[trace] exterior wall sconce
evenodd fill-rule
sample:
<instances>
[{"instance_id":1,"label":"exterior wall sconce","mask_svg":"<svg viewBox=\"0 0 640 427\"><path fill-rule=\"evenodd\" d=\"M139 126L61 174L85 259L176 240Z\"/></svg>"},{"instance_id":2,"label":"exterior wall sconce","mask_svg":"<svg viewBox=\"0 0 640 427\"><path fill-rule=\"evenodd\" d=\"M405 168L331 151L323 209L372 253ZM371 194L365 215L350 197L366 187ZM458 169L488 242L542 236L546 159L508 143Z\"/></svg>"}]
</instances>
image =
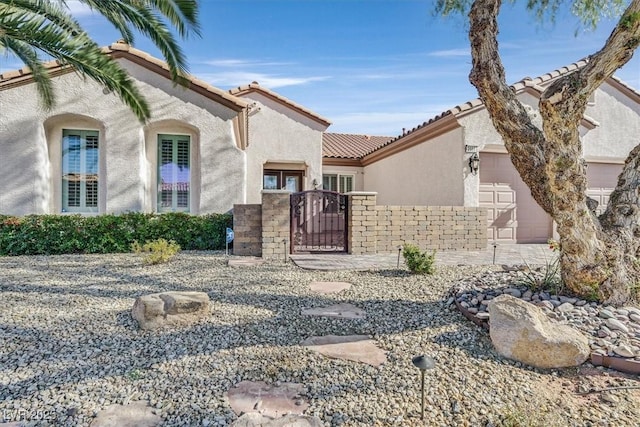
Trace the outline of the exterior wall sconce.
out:
<instances>
[{"instance_id":1,"label":"exterior wall sconce","mask_svg":"<svg viewBox=\"0 0 640 427\"><path fill-rule=\"evenodd\" d=\"M480 159L477 153L473 153L469 158L468 165L469 163L469 168L471 172L473 175L477 175L479 168Z\"/></svg>"}]
</instances>

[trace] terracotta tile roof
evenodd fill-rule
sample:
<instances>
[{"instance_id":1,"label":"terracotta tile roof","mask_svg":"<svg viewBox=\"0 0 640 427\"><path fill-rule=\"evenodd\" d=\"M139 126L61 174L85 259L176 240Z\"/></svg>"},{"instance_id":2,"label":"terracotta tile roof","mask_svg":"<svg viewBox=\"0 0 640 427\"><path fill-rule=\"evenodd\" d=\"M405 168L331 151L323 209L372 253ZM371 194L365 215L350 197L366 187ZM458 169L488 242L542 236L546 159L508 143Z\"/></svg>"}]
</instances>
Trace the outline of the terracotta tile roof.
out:
<instances>
[{"instance_id":1,"label":"terracotta tile roof","mask_svg":"<svg viewBox=\"0 0 640 427\"><path fill-rule=\"evenodd\" d=\"M587 64L588 59L583 59L576 62L553 71L534 78L526 77L510 86L517 92L515 93L520 93L528 89L532 89L540 93L551 83L558 78L581 68ZM395 142L452 114L456 116L469 113L478 109L483 108L483 104L479 97L456 106L428 120L408 131L403 130L402 134L390 139L385 143L375 148L378 150ZM640 92L622 81L616 77L612 77L610 81L618 84L618 88L622 89L631 97L640 100ZM587 123L593 126L597 126L598 122L587 116L583 117Z\"/></svg>"},{"instance_id":2,"label":"terracotta tile roof","mask_svg":"<svg viewBox=\"0 0 640 427\"><path fill-rule=\"evenodd\" d=\"M146 68L168 76L169 66L163 61L154 57L143 51L136 49L125 43L116 42L109 46L101 48L104 52L111 55L115 58L126 58ZM248 104L243 100L233 96L221 89L215 87L191 75L187 76L190 84L190 88L224 105L237 111L243 110ZM20 84L28 83L32 81L31 71L27 66L19 70L11 71L0 74L0 87L9 87ZM44 63L45 68L53 75L61 74L72 71L72 67L68 65L62 65L59 61L55 60Z\"/></svg>"},{"instance_id":3,"label":"terracotta tile roof","mask_svg":"<svg viewBox=\"0 0 640 427\"><path fill-rule=\"evenodd\" d=\"M275 101L285 105L295 110L305 116L310 118L319 123L325 126L329 126L332 123L327 119L287 98L280 95L266 88L259 85L259 83L255 81L249 84L237 87L229 90L229 94L240 97L249 94L253 92L257 92Z\"/></svg>"},{"instance_id":4,"label":"terracotta tile roof","mask_svg":"<svg viewBox=\"0 0 640 427\"><path fill-rule=\"evenodd\" d=\"M385 136L374 136L354 134L330 133L323 133L323 157L330 158L359 159L368 154L374 151L392 138Z\"/></svg>"}]
</instances>

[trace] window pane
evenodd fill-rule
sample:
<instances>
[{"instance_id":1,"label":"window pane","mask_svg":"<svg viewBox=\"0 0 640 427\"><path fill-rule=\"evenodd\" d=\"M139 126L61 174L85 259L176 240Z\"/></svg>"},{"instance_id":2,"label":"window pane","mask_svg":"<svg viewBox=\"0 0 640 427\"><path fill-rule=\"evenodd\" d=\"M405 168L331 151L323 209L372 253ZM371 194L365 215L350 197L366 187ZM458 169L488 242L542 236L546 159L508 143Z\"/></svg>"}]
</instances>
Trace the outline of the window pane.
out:
<instances>
[{"instance_id":1,"label":"window pane","mask_svg":"<svg viewBox=\"0 0 640 427\"><path fill-rule=\"evenodd\" d=\"M337 184L337 175L323 175L323 189L325 190L334 191L338 191Z\"/></svg>"},{"instance_id":2,"label":"window pane","mask_svg":"<svg viewBox=\"0 0 640 427\"><path fill-rule=\"evenodd\" d=\"M190 203L190 137L174 135L159 135L158 152L158 211L188 211Z\"/></svg>"},{"instance_id":3,"label":"window pane","mask_svg":"<svg viewBox=\"0 0 640 427\"><path fill-rule=\"evenodd\" d=\"M263 189L273 190L274 189L278 189L278 182L277 176L273 175L264 175L263 180Z\"/></svg>"},{"instance_id":4,"label":"window pane","mask_svg":"<svg viewBox=\"0 0 640 427\"><path fill-rule=\"evenodd\" d=\"M94 180L86 182L86 207L96 207L97 209L98 203L98 184L97 180Z\"/></svg>"},{"instance_id":5,"label":"window pane","mask_svg":"<svg viewBox=\"0 0 640 427\"><path fill-rule=\"evenodd\" d=\"M287 176L286 179L286 189L290 191L295 192L299 191L298 180L299 179L295 176Z\"/></svg>"},{"instance_id":6,"label":"window pane","mask_svg":"<svg viewBox=\"0 0 640 427\"><path fill-rule=\"evenodd\" d=\"M72 130L64 129L62 145L62 212L97 212L98 204L99 180L99 135L97 131L79 130Z\"/></svg>"},{"instance_id":7,"label":"window pane","mask_svg":"<svg viewBox=\"0 0 640 427\"><path fill-rule=\"evenodd\" d=\"M353 191L353 176L351 175L341 175L340 178L340 192L345 193Z\"/></svg>"}]
</instances>

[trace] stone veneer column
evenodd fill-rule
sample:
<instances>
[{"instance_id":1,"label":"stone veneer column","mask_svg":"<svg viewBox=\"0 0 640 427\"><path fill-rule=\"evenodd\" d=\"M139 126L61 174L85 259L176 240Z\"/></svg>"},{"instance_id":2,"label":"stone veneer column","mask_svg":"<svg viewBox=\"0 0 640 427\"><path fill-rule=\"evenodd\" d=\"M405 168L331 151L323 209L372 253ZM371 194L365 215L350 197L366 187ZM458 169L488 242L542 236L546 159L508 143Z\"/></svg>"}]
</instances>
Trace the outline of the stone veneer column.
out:
<instances>
[{"instance_id":1,"label":"stone veneer column","mask_svg":"<svg viewBox=\"0 0 640 427\"><path fill-rule=\"evenodd\" d=\"M262 256L262 209L261 205L257 204L244 205L236 204L233 210L233 228L235 236L233 243L233 254L243 256Z\"/></svg>"},{"instance_id":2,"label":"stone veneer column","mask_svg":"<svg viewBox=\"0 0 640 427\"><path fill-rule=\"evenodd\" d=\"M375 254L377 251L377 217L376 204L377 192L351 192L346 194L349 198L348 207L348 252L351 254Z\"/></svg>"},{"instance_id":3,"label":"stone veneer column","mask_svg":"<svg viewBox=\"0 0 640 427\"><path fill-rule=\"evenodd\" d=\"M286 260L289 254L290 246L290 196L291 192L286 190L262 190L262 257L266 259L279 259Z\"/></svg>"}]
</instances>

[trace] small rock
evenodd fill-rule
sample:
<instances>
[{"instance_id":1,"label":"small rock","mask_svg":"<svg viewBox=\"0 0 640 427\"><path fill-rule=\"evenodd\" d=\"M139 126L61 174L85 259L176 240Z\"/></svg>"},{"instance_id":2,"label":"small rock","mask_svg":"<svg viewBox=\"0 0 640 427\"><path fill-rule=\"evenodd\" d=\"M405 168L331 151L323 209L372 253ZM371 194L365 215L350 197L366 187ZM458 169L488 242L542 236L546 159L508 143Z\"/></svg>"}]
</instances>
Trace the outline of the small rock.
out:
<instances>
[{"instance_id":1,"label":"small rock","mask_svg":"<svg viewBox=\"0 0 640 427\"><path fill-rule=\"evenodd\" d=\"M631 358L635 356L635 355L632 349L625 345L616 346L613 350L614 353L620 356L627 358Z\"/></svg>"},{"instance_id":2,"label":"small rock","mask_svg":"<svg viewBox=\"0 0 640 427\"><path fill-rule=\"evenodd\" d=\"M613 404L615 404L619 403L620 399L615 395L611 393L603 393L601 397L603 401Z\"/></svg>"},{"instance_id":3,"label":"small rock","mask_svg":"<svg viewBox=\"0 0 640 427\"><path fill-rule=\"evenodd\" d=\"M605 323L610 329L622 331L622 332L627 333L629 332L628 328L621 322L618 320L614 318L606 318Z\"/></svg>"},{"instance_id":4,"label":"small rock","mask_svg":"<svg viewBox=\"0 0 640 427\"><path fill-rule=\"evenodd\" d=\"M614 314L610 311L605 309L601 309L599 313L599 317L606 319L613 318L614 316Z\"/></svg>"},{"instance_id":5,"label":"small rock","mask_svg":"<svg viewBox=\"0 0 640 427\"><path fill-rule=\"evenodd\" d=\"M573 304L568 302L565 302L555 308L557 309L556 310L562 313L566 313L574 310L574 308Z\"/></svg>"},{"instance_id":6,"label":"small rock","mask_svg":"<svg viewBox=\"0 0 640 427\"><path fill-rule=\"evenodd\" d=\"M555 307L554 306L551 302L547 300L544 300L539 303L540 308L541 307L546 308L549 310L554 310Z\"/></svg>"}]
</instances>

